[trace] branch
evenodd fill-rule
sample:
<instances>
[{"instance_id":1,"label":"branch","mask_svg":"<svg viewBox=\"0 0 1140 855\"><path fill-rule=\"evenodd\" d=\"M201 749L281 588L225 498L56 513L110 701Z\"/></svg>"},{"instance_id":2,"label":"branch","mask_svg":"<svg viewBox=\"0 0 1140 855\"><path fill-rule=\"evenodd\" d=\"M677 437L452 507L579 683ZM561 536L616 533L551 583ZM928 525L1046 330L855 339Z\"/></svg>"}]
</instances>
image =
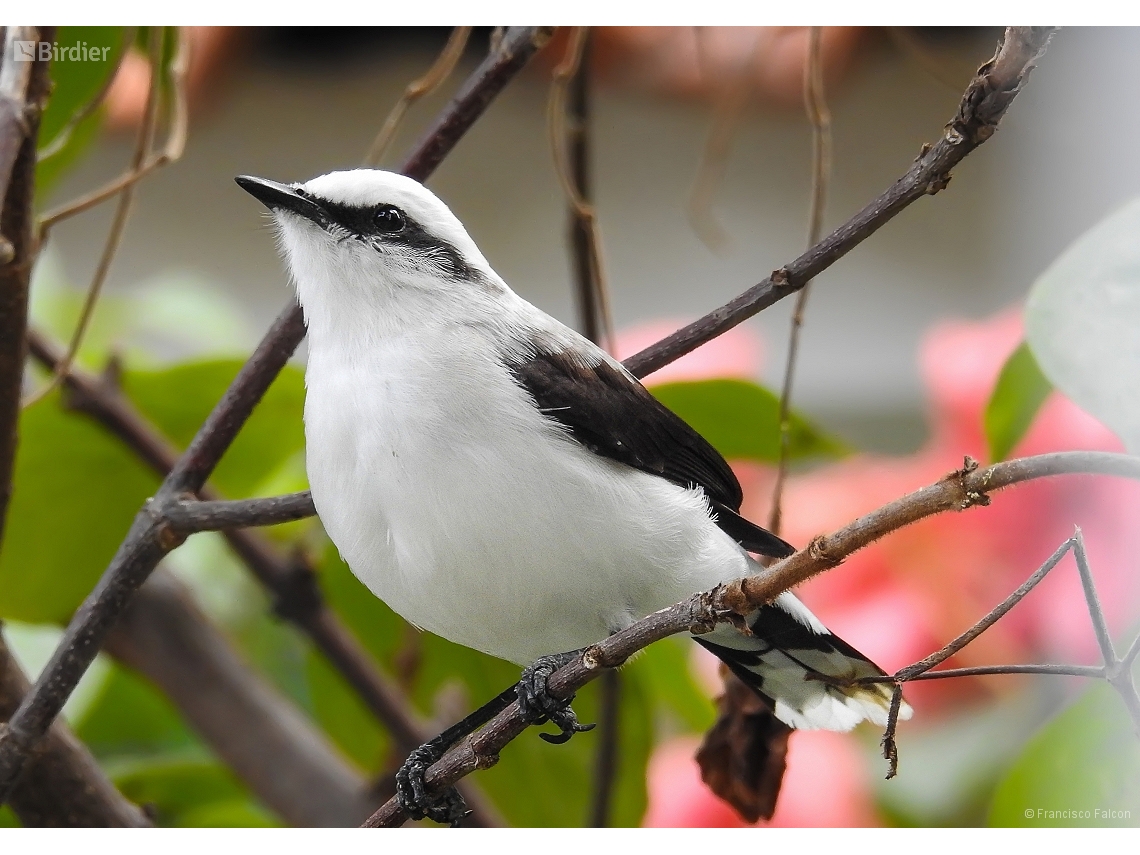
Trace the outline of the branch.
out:
<instances>
[{"instance_id":1,"label":"branch","mask_svg":"<svg viewBox=\"0 0 1140 855\"><path fill-rule=\"evenodd\" d=\"M26 407L45 396L57 387L77 356L90 323L101 292L122 239L133 203L135 184L131 183L122 188L105 244L89 285L80 314L63 360L57 366L48 382L25 399L20 406ZM149 47L152 77L142 120L137 134L136 145L130 164L130 171L137 172L145 160L156 135L159 116L162 76L159 72L162 50L163 28L153 27L150 32ZM188 49L185 31L180 34L178 50L171 63L175 103L179 104L185 99L184 80ZM176 141L177 155L181 153L183 139ZM40 241L47 234L41 226ZM185 126L180 135L185 138Z\"/></svg>"},{"instance_id":2,"label":"branch","mask_svg":"<svg viewBox=\"0 0 1140 855\"><path fill-rule=\"evenodd\" d=\"M833 534L816 538L803 550L752 577L730 584L725 591L725 601L734 610L751 611L755 606L769 601L782 592L840 563L850 554L893 531L937 513L988 504L989 494L1017 483L1062 474L1108 474L1140 480L1140 458L1107 452L1077 451L1047 454L1007 461L981 469L968 457L964 468L951 473L942 480L899 499L853 522Z\"/></svg>"},{"instance_id":3,"label":"branch","mask_svg":"<svg viewBox=\"0 0 1140 855\"><path fill-rule=\"evenodd\" d=\"M668 364L786 296L797 292L812 278L839 259L917 198L943 190L950 178L949 170L993 133L1006 108L1020 90L1053 31L1049 28L1009 28L995 58L983 65L965 93L957 116L947 127L945 134L934 146L928 147L906 174L858 214L803 255L720 308L624 361L625 366L640 378ZM434 155L439 145L429 139L407 163L416 167ZM244 525L270 524L275 521L271 513L261 523L251 513ZM446 118L435 125L441 132L451 125Z\"/></svg>"},{"instance_id":4,"label":"branch","mask_svg":"<svg viewBox=\"0 0 1140 855\"><path fill-rule=\"evenodd\" d=\"M176 531L187 534L205 531L212 531L279 524L314 516L315 510L310 492L305 491L279 496L241 500L174 500L157 510Z\"/></svg>"},{"instance_id":5,"label":"branch","mask_svg":"<svg viewBox=\"0 0 1140 855\"><path fill-rule=\"evenodd\" d=\"M168 573L159 570L143 586L107 638L107 651L157 685L176 705L191 726L264 803L291 825L302 827L340 827L357 825L376 805L367 780L342 759L319 729L245 664L194 603L184 586Z\"/></svg>"},{"instance_id":6,"label":"branch","mask_svg":"<svg viewBox=\"0 0 1140 855\"><path fill-rule=\"evenodd\" d=\"M609 287L605 267L600 226L596 208L592 202L589 171L589 87L588 83L589 27L572 27L566 55L554 70L547 106L547 124L556 175L569 204L571 223L570 239L574 254L575 282L584 336L612 351L616 345ZM569 117L565 108L568 91L571 101Z\"/></svg>"},{"instance_id":7,"label":"branch","mask_svg":"<svg viewBox=\"0 0 1140 855\"><path fill-rule=\"evenodd\" d=\"M104 186L48 212L40 218L38 244L42 246L51 228L59 222L83 212L127 190L156 170L180 159L184 150L188 129L188 100L186 82L189 64L189 40L183 28L179 33L178 47L170 66L172 105L170 125L166 142L161 152L145 159L135 159L127 171ZM160 77L160 57L151 56L152 91Z\"/></svg>"},{"instance_id":8,"label":"branch","mask_svg":"<svg viewBox=\"0 0 1140 855\"><path fill-rule=\"evenodd\" d=\"M26 827L144 827L152 825L139 808L125 798L106 777L91 754L63 722L57 721L52 726L21 778L11 797L12 808ZM0 721L7 720L31 685L0 635Z\"/></svg>"},{"instance_id":9,"label":"branch","mask_svg":"<svg viewBox=\"0 0 1140 855\"><path fill-rule=\"evenodd\" d=\"M198 492L205 500L172 497L156 516L168 515L172 529L183 534L220 529L231 547L273 596L275 613L299 627L342 675L387 730L398 750L407 753L431 737L424 723L408 705L398 685L381 672L366 650L328 607L316 582L315 571L303 556L284 557L271 541L255 532L224 530L231 526L272 524L314 515L309 491L288 496L230 502L221 500L209 485ZM93 419L126 444L163 478L169 473L178 459L178 450L143 417L112 380L93 376L80 369L72 369L64 381L64 405ZM63 349L34 328L28 332L30 354L51 370L62 357ZM498 825L496 812L478 790L465 786L463 795L474 813L469 821L484 826Z\"/></svg>"},{"instance_id":10,"label":"branch","mask_svg":"<svg viewBox=\"0 0 1140 855\"><path fill-rule=\"evenodd\" d=\"M831 169L831 119L824 92L822 49L822 27L814 26L810 28L804 78L804 98L805 110L812 129L812 160L811 201L809 210L808 247L818 243L822 229L823 215ZM786 359L785 373L779 403L779 454L768 528L775 534L779 534L782 520L782 495L788 472L791 425L791 400L802 326L811 284L810 280L805 282L798 295L792 315Z\"/></svg>"},{"instance_id":11,"label":"branch","mask_svg":"<svg viewBox=\"0 0 1140 855\"><path fill-rule=\"evenodd\" d=\"M389 113L365 157L364 165L374 167L378 165L391 142L407 110L417 101L433 92L448 79L461 58L472 30L471 26L456 26L435 62L425 74L408 85Z\"/></svg>"},{"instance_id":12,"label":"branch","mask_svg":"<svg viewBox=\"0 0 1140 855\"><path fill-rule=\"evenodd\" d=\"M572 30L565 58L555 70L548 103L548 127L556 171L569 203L569 239L580 328L585 336L596 344L604 341L612 351L615 341L607 287L602 268L600 236L595 209L592 204L589 51L591 42L589 28L579 27ZM609 825L618 764L621 678L617 671L609 671L602 679L592 797L588 822L590 827L605 827ZM563 100L569 100L569 112L563 109Z\"/></svg>"},{"instance_id":13,"label":"branch","mask_svg":"<svg viewBox=\"0 0 1140 855\"><path fill-rule=\"evenodd\" d=\"M984 470L956 471L937 483L880 508L832 535L815 538L808 547L755 576L739 579L649 615L593 646L549 677L548 688L553 697L565 699L608 669L617 668L638 651L663 638L680 632L707 633L718 622L734 622L738 615L747 614L817 572L836 566L841 558L876 539L934 513L988 504L989 493L1016 483L1061 474L1109 474L1140 480L1140 458L1105 452L1061 452L999 463ZM478 732L456 745L424 775L429 792L439 792L477 769L493 767L501 750L527 728L517 702L507 707ZM369 827L400 826L407 819L395 799L390 799L364 824ZM823 559L816 547L820 544L832 544L838 552ZM816 568L805 574L805 567Z\"/></svg>"},{"instance_id":14,"label":"branch","mask_svg":"<svg viewBox=\"0 0 1140 855\"><path fill-rule=\"evenodd\" d=\"M994 133L1000 120L1022 86L1048 42L1053 28L1025 28L1009 27L995 57L981 67L965 93L958 112L934 146L926 146L908 172L868 206L806 252L730 302L626 360L625 365L635 376L644 377L802 288L918 198L944 190L950 179L950 170Z\"/></svg>"},{"instance_id":15,"label":"branch","mask_svg":"<svg viewBox=\"0 0 1140 855\"><path fill-rule=\"evenodd\" d=\"M32 208L34 199L35 147L40 118L50 85L47 62L17 62L15 42L53 38L53 30L49 28L42 33L32 27L8 27L3 29L3 51L0 57L0 538L2 533L12 486L11 480L16 448L20 398L23 381L29 288L34 241Z\"/></svg>"},{"instance_id":16,"label":"branch","mask_svg":"<svg viewBox=\"0 0 1140 855\"><path fill-rule=\"evenodd\" d=\"M137 590L164 555L179 544L181 538L168 524L153 517L145 507L138 515L104 575L73 618L53 656L0 738L0 800L6 799L29 751L46 731L98 651L109 630ZM156 494L156 500L164 502L171 496L198 491L304 335L301 310L294 304L284 310L251 356ZM405 164L404 173L421 180L425 179L529 58L549 37L549 28L525 27L509 29L499 48L472 75Z\"/></svg>"}]
</instances>

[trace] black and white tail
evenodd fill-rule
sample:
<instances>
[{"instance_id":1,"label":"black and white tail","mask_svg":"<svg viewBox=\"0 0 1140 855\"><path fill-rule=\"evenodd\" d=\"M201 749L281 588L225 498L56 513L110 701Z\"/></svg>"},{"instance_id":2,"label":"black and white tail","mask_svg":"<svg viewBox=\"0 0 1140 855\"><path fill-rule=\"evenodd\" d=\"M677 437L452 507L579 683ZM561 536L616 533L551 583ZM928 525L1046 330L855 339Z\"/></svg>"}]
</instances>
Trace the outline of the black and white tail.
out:
<instances>
[{"instance_id":1,"label":"black and white tail","mask_svg":"<svg viewBox=\"0 0 1140 855\"><path fill-rule=\"evenodd\" d=\"M719 624L714 631L693 638L716 655L747 685L769 702L776 717L793 728L848 731L864 719L885 727L893 690L889 684L867 684L859 686L842 686L816 679L812 675L844 679L884 675L883 671L852 647L833 634L791 593L784 593L745 619L752 635L746 635L728 624ZM910 719L912 709L903 701L898 718Z\"/></svg>"}]
</instances>

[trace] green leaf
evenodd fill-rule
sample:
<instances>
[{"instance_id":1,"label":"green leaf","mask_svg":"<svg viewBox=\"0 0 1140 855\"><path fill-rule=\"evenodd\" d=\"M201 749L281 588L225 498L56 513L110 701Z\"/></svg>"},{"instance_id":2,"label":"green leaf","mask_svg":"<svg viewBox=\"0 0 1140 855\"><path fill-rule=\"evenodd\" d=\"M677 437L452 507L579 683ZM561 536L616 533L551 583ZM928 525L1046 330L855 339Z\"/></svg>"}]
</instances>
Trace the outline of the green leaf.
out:
<instances>
[{"instance_id":1,"label":"green leaf","mask_svg":"<svg viewBox=\"0 0 1140 855\"><path fill-rule=\"evenodd\" d=\"M0 559L0 617L36 623L65 623L104 570L145 498L154 492L159 479L142 465L126 447L91 420L63 410L56 392L21 413L12 497Z\"/></svg>"},{"instance_id":2,"label":"green leaf","mask_svg":"<svg viewBox=\"0 0 1140 855\"><path fill-rule=\"evenodd\" d=\"M100 758L155 755L186 751L199 746L198 738L190 731L178 711L164 695L146 680L131 670L112 664L112 669L98 696L75 727L76 735Z\"/></svg>"},{"instance_id":3,"label":"green leaf","mask_svg":"<svg viewBox=\"0 0 1140 855\"><path fill-rule=\"evenodd\" d=\"M41 151L51 144L76 113L83 108L96 96L114 69L122 45L123 27L69 27L58 28L54 44L60 49L59 58L52 61L50 67L53 89L41 120L39 142ZM65 169L73 163L96 137L101 123L101 115L96 111L74 127L67 141L59 151L38 163L36 171L36 189L41 198ZM69 51L74 47L89 49L85 53Z\"/></svg>"},{"instance_id":4,"label":"green leaf","mask_svg":"<svg viewBox=\"0 0 1140 855\"><path fill-rule=\"evenodd\" d=\"M728 460L751 460L767 463L778 463L780 438L778 397L760 385L740 379L715 379L700 381L668 383L652 387L652 394L689 424ZM845 443L822 432L801 415L793 411L790 420L789 457L793 460L814 457L838 458L850 452Z\"/></svg>"},{"instance_id":5,"label":"green leaf","mask_svg":"<svg viewBox=\"0 0 1140 855\"><path fill-rule=\"evenodd\" d=\"M1027 300L1025 314L1026 338L1044 374L1060 391L1115 432L1132 454L1140 453L1140 340L1135 333L1140 326L1140 199L1134 199L1086 231L1037 278Z\"/></svg>"},{"instance_id":6,"label":"green leaf","mask_svg":"<svg viewBox=\"0 0 1140 855\"><path fill-rule=\"evenodd\" d=\"M211 480L227 497L248 497L288 459L304 448L303 414L304 398L303 371L293 366L286 366L267 392L219 464ZM186 447L243 365L240 359L193 362L154 371L137 370L129 372L123 377L123 388L128 396L178 447Z\"/></svg>"},{"instance_id":7,"label":"green leaf","mask_svg":"<svg viewBox=\"0 0 1140 855\"><path fill-rule=\"evenodd\" d=\"M1052 390L1052 386L1040 369L1028 345L1023 341L1010 356L1003 367L984 413L984 426L991 462L1004 460L1026 433L1040 408Z\"/></svg>"},{"instance_id":8,"label":"green leaf","mask_svg":"<svg viewBox=\"0 0 1140 855\"><path fill-rule=\"evenodd\" d=\"M108 564L144 500L154 492L160 481L122 442L86 416L63 409L57 392L22 412L12 500L0 562L0 617L36 623L65 623ZM221 462L212 482L233 498L247 496L303 448L303 379L300 371L289 366L276 380ZM170 439L182 447L193 436L240 367L238 359L185 364L157 371L128 371L123 378L124 390Z\"/></svg>"},{"instance_id":9,"label":"green leaf","mask_svg":"<svg viewBox=\"0 0 1140 855\"><path fill-rule=\"evenodd\" d=\"M112 780L128 799L149 809L159 826L250 825L254 827L279 824L265 808L257 804L230 771L218 762L205 759L166 756L141 761L122 767L112 774Z\"/></svg>"},{"instance_id":10,"label":"green leaf","mask_svg":"<svg viewBox=\"0 0 1140 855\"><path fill-rule=\"evenodd\" d=\"M991 826L1040 827L1140 826L1140 744L1131 719L1118 694L1107 683L1098 683L1085 692L1074 704L1063 710L1034 735L995 792L988 821Z\"/></svg>"},{"instance_id":11,"label":"green leaf","mask_svg":"<svg viewBox=\"0 0 1140 855\"><path fill-rule=\"evenodd\" d=\"M702 733L712 726L716 718L715 708L707 694L695 679L689 659L694 646L690 639L674 636L653 644L640 653L622 672L634 673L650 694L654 708L660 712L671 711L677 718L681 729L696 733Z\"/></svg>"},{"instance_id":12,"label":"green leaf","mask_svg":"<svg viewBox=\"0 0 1140 855\"><path fill-rule=\"evenodd\" d=\"M213 803L187 809L178 816L178 827L248 828L282 827L283 823L275 818L270 812L251 799L238 799Z\"/></svg>"}]
</instances>

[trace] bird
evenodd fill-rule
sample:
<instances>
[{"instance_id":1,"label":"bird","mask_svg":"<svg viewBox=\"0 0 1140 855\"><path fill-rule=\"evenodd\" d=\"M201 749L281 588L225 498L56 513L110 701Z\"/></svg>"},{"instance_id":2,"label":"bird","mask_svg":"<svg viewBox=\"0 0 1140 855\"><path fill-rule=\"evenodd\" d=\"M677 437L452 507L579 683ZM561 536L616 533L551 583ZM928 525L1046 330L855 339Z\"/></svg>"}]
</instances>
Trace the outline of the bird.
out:
<instances>
[{"instance_id":1,"label":"bird","mask_svg":"<svg viewBox=\"0 0 1140 855\"><path fill-rule=\"evenodd\" d=\"M742 488L725 458L603 349L517 295L491 266L457 217L434 193L410 177L377 169L352 169L288 184L242 175L236 182L267 207L308 328L304 416L307 473L317 515L349 568L367 588L411 624L455 642L526 667L517 695L532 721L550 720L562 727L562 740L583 729L568 706L544 695L544 678L568 657L660 609L763 568L754 555L783 558L796 551L787 542L741 516ZM885 673L823 625L793 593L786 592L746 617L747 634L726 623L694 637L765 701L779 720L791 728L847 731L864 719L885 726L893 690L887 684L844 682ZM441 752L425 748L400 800L414 815L438 817L425 802L421 771Z\"/></svg>"}]
</instances>

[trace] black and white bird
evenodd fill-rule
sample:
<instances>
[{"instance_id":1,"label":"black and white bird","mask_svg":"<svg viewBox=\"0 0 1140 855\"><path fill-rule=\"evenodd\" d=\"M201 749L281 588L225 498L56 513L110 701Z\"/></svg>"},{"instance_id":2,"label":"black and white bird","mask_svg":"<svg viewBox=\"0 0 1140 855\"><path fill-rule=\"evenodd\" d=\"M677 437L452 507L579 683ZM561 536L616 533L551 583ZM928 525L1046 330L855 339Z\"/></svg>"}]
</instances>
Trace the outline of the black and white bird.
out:
<instances>
[{"instance_id":1,"label":"black and white bird","mask_svg":"<svg viewBox=\"0 0 1140 855\"><path fill-rule=\"evenodd\" d=\"M585 647L657 610L762 568L748 553L784 557L794 548L739 515L743 491L728 464L701 436L654 398L623 366L594 344L516 295L492 268L449 208L421 184L399 174L358 168L288 185L242 176L237 182L271 210L309 330L305 412L307 468L313 499L324 528L354 573L371 591L412 624L474 649L523 665ZM776 717L793 728L848 730L865 718L884 725L891 697L887 685L844 687L808 676L855 678L883 674L877 666L826 629L792 593L786 593L747 618L750 637L725 624L697 639L770 704Z\"/></svg>"}]
</instances>

